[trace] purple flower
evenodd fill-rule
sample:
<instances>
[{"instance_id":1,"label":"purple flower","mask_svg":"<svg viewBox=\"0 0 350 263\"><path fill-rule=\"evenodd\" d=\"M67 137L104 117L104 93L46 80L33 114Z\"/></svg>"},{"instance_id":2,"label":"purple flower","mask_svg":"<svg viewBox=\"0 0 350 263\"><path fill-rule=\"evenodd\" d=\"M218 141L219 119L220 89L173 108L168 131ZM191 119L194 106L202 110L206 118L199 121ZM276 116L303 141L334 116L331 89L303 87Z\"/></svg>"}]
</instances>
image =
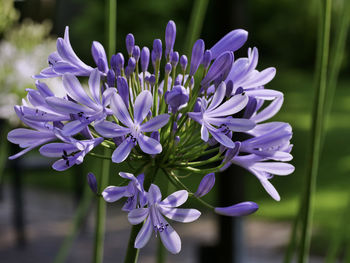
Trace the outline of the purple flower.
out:
<instances>
[{"instance_id":1,"label":"purple flower","mask_svg":"<svg viewBox=\"0 0 350 263\"><path fill-rule=\"evenodd\" d=\"M204 51L205 47L204 41L201 39L200 39L195 42L195 43L192 50L191 62L190 67L190 71L189 75L192 76L195 74L199 66L202 61Z\"/></svg>"},{"instance_id":2,"label":"purple flower","mask_svg":"<svg viewBox=\"0 0 350 263\"><path fill-rule=\"evenodd\" d=\"M141 66L142 72L146 72L148 68L149 63L150 53L149 49L147 47L143 47L141 51Z\"/></svg>"},{"instance_id":3,"label":"purple flower","mask_svg":"<svg viewBox=\"0 0 350 263\"><path fill-rule=\"evenodd\" d=\"M140 174L137 178L132 173L120 172L119 174L122 178L131 180L127 186L120 186L122 187L114 186L109 186L104 189L102 193L103 198L108 202L113 202L117 201L123 197L128 197L128 198L122 209L124 211L130 211L137 208L143 207L147 204L147 199L146 194L143 187L144 174Z\"/></svg>"},{"instance_id":4,"label":"purple flower","mask_svg":"<svg viewBox=\"0 0 350 263\"><path fill-rule=\"evenodd\" d=\"M79 59L73 50L69 40L69 30L68 25L65 29L64 39L58 37L57 42L57 52L53 52L48 59L50 65L51 66L41 71L39 75L33 76L36 78L48 78L60 76L66 73L70 73L79 76L89 76L93 68L87 65Z\"/></svg>"},{"instance_id":5,"label":"purple flower","mask_svg":"<svg viewBox=\"0 0 350 263\"><path fill-rule=\"evenodd\" d=\"M189 117L202 125L201 130L201 137L203 141L207 142L209 138L209 133L221 144L229 148L234 148L234 143L226 134L228 129L232 131L242 132L250 130L255 127L255 123L248 119L232 118L230 115L234 114L242 110L246 105L248 101L248 97L243 94L235 95L227 101L221 104L225 96L226 87L223 81L213 96L210 102L201 97L201 112L192 112L188 113Z\"/></svg>"},{"instance_id":6,"label":"purple flower","mask_svg":"<svg viewBox=\"0 0 350 263\"><path fill-rule=\"evenodd\" d=\"M253 202L248 201L246 202L239 203L228 207L216 207L215 210L216 213L221 215L230 216L244 216L249 215L257 211L259 207L258 206L257 204Z\"/></svg>"},{"instance_id":7,"label":"purple flower","mask_svg":"<svg viewBox=\"0 0 350 263\"><path fill-rule=\"evenodd\" d=\"M18 128L13 130L8 133L7 139L11 142L19 145L23 150L16 154L9 157L10 160L16 159L24 154L37 147L44 144L54 140L57 138L54 129L55 129L52 125L44 123L31 121L24 118L21 106L15 106L15 111L17 115L21 120L25 124L35 130L24 128Z\"/></svg>"},{"instance_id":8,"label":"purple flower","mask_svg":"<svg viewBox=\"0 0 350 263\"><path fill-rule=\"evenodd\" d=\"M139 145L142 151L148 154L157 154L162 151L162 147L159 142L145 135L144 133L156 131L165 125L168 121L170 116L167 114L161 114L143 123L152 106L153 97L149 91L143 91L136 97L134 108L134 118L132 119L123 100L119 94L114 94L111 101L111 109L120 122L127 127L121 126L115 123L107 121L103 121L95 125L96 131L105 137L110 138L122 136L126 136L126 138L116 149L113 153L112 158L113 162L119 163L125 160L136 143Z\"/></svg>"},{"instance_id":9,"label":"purple flower","mask_svg":"<svg viewBox=\"0 0 350 263\"><path fill-rule=\"evenodd\" d=\"M63 77L63 85L69 97L80 104L74 102L66 99L55 97L46 97L46 103L57 111L63 114L70 114L73 118L73 120L64 125L62 131L65 136L70 136L78 133L92 122L97 120L100 121L104 119L110 111L106 108L109 104L110 98L113 93L115 93L115 89L111 88L105 90L101 97L100 79L100 75L99 71L95 69L91 74L89 78L89 86L92 98L87 94L76 77L71 74L65 74Z\"/></svg>"},{"instance_id":10,"label":"purple flower","mask_svg":"<svg viewBox=\"0 0 350 263\"><path fill-rule=\"evenodd\" d=\"M67 169L76 164L78 165L82 163L86 154L87 154L95 147L101 143L105 139L101 138L97 138L89 140L84 140L80 141L72 138L69 140L64 140L64 143L50 143L43 146L39 149L40 153L44 156L49 157L62 157L52 165L52 169L59 171L63 171Z\"/></svg>"},{"instance_id":11,"label":"purple flower","mask_svg":"<svg viewBox=\"0 0 350 263\"><path fill-rule=\"evenodd\" d=\"M161 200L162 196L160 190L156 185L152 184L149 189L148 196L148 206L145 208L140 208L132 210L128 215L129 222L134 225L145 221L135 240L135 248L141 249L146 245L150 238L153 230L156 234L159 233L162 243L171 253L176 254L180 252L181 248L181 241L179 236L173 228L168 223L164 218L163 215L170 219L180 222L186 223L195 221L201 214L197 209L187 209L175 208L186 202L188 196L188 192L184 190L177 191L170 195L162 201Z\"/></svg>"},{"instance_id":12,"label":"purple flower","mask_svg":"<svg viewBox=\"0 0 350 263\"><path fill-rule=\"evenodd\" d=\"M130 56L132 55L135 44L135 39L133 35L134 34L129 33L126 37L126 48L129 55Z\"/></svg>"}]
</instances>

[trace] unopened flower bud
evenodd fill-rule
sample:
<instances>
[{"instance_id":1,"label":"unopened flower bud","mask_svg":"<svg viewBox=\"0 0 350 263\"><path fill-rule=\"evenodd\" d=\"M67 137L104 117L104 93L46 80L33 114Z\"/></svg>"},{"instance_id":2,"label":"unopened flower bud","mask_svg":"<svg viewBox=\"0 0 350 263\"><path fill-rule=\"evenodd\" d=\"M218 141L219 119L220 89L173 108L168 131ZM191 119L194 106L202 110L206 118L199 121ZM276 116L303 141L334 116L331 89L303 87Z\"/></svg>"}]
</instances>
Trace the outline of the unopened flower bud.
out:
<instances>
[{"instance_id":1,"label":"unopened flower bud","mask_svg":"<svg viewBox=\"0 0 350 263\"><path fill-rule=\"evenodd\" d=\"M195 194L193 194L197 197L201 197L207 194L213 187L215 183L215 173L210 173L206 175L205 175L201 181L197 190Z\"/></svg>"},{"instance_id":2,"label":"unopened flower bud","mask_svg":"<svg viewBox=\"0 0 350 263\"><path fill-rule=\"evenodd\" d=\"M98 189L97 182L95 175L92 173L88 173L87 176L87 181L89 186L93 193L97 194L98 193Z\"/></svg>"},{"instance_id":3,"label":"unopened flower bud","mask_svg":"<svg viewBox=\"0 0 350 263\"><path fill-rule=\"evenodd\" d=\"M208 68L210 64L211 60L211 52L210 50L206 50L204 53L202 61L202 64L204 68Z\"/></svg>"},{"instance_id":4,"label":"unopened flower bud","mask_svg":"<svg viewBox=\"0 0 350 263\"><path fill-rule=\"evenodd\" d=\"M173 49L175 41L176 35L176 26L174 22L175 21L170 20L167 25L165 33L165 42L166 46L165 51L165 57L169 57L168 56Z\"/></svg>"},{"instance_id":5,"label":"unopened flower bud","mask_svg":"<svg viewBox=\"0 0 350 263\"><path fill-rule=\"evenodd\" d=\"M147 47L143 47L141 51L141 66L142 72L146 72L149 64L150 54L150 52L148 48Z\"/></svg>"},{"instance_id":6,"label":"unopened flower bud","mask_svg":"<svg viewBox=\"0 0 350 263\"><path fill-rule=\"evenodd\" d=\"M135 44L135 40L133 34L129 33L126 37L126 48L129 55L130 56L132 55Z\"/></svg>"},{"instance_id":7,"label":"unopened flower bud","mask_svg":"<svg viewBox=\"0 0 350 263\"><path fill-rule=\"evenodd\" d=\"M162 55L162 43L160 39L155 39L153 43L153 46L154 58L157 62L158 61L161 59Z\"/></svg>"},{"instance_id":8,"label":"unopened flower bud","mask_svg":"<svg viewBox=\"0 0 350 263\"><path fill-rule=\"evenodd\" d=\"M170 73L172 69L172 67L170 63L167 63L165 66L165 74L170 74Z\"/></svg>"},{"instance_id":9,"label":"unopened flower bud","mask_svg":"<svg viewBox=\"0 0 350 263\"><path fill-rule=\"evenodd\" d=\"M216 207L215 210L216 213L221 215L230 216L245 216L253 213L257 211L259 207L258 206L256 203L248 201L249 202L245 202L239 203L238 204L227 207Z\"/></svg>"},{"instance_id":10,"label":"unopened flower bud","mask_svg":"<svg viewBox=\"0 0 350 263\"><path fill-rule=\"evenodd\" d=\"M140 57L140 50L139 46L135 45L134 47L132 56L134 57L136 62L138 62L138 61Z\"/></svg>"},{"instance_id":11,"label":"unopened flower bud","mask_svg":"<svg viewBox=\"0 0 350 263\"><path fill-rule=\"evenodd\" d=\"M192 50L191 62L190 69L190 73L188 73L192 76L195 74L202 60L203 55L205 46L204 41L201 39L200 39L195 42L195 43Z\"/></svg>"},{"instance_id":12,"label":"unopened flower bud","mask_svg":"<svg viewBox=\"0 0 350 263\"><path fill-rule=\"evenodd\" d=\"M180 64L183 71L186 71L187 64L188 62L187 57L186 55L182 55L180 58Z\"/></svg>"},{"instance_id":13,"label":"unopened flower bud","mask_svg":"<svg viewBox=\"0 0 350 263\"><path fill-rule=\"evenodd\" d=\"M172 52L171 55L171 65L174 67L176 67L178 63L179 59L179 54L176 50L175 52Z\"/></svg>"},{"instance_id":14,"label":"unopened flower bud","mask_svg":"<svg viewBox=\"0 0 350 263\"><path fill-rule=\"evenodd\" d=\"M115 87L115 74L113 70L114 69L110 69L107 74L107 83L109 87Z\"/></svg>"}]
</instances>

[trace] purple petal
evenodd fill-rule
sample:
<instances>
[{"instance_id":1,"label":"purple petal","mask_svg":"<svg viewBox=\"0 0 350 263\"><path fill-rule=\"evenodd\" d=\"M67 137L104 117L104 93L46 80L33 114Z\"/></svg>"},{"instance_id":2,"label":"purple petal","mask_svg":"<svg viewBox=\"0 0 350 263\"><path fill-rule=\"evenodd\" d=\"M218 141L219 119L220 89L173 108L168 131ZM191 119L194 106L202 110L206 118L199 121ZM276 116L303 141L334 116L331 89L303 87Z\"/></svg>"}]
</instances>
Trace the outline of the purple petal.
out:
<instances>
[{"instance_id":1,"label":"purple petal","mask_svg":"<svg viewBox=\"0 0 350 263\"><path fill-rule=\"evenodd\" d=\"M79 120L76 120L69 122L65 124L62 130L62 134L65 136L70 136L74 135L78 133L83 129L89 125L89 122L82 122Z\"/></svg>"},{"instance_id":2,"label":"purple petal","mask_svg":"<svg viewBox=\"0 0 350 263\"><path fill-rule=\"evenodd\" d=\"M81 85L79 81L74 75L70 74L65 74L62 79L64 87L71 98L72 98L76 101L93 109L99 109L97 106L87 94Z\"/></svg>"},{"instance_id":3,"label":"purple petal","mask_svg":"<svg viewBox=\"0 0 350 263\"><path fill-rule=\"evenodd\" d=\"M288 175L294 172L295 169L293 165L287 163L277 162L258 162L253 165L252 168L269 173L279 175Z\"/></svg>"},{"instance_id":4,"label":"purple petal","mask_svg":"<svg viewBox=\"0 0 350 263\"><path fill-rule=\"evenodd\" d=\"M115 92L111 98L111 108L113 112L116 116L123 124L129 127L133 126L133 123L130 117L130 115L123 100L119 94L116 93Z\"/></svg>"},{"instance_id":5,"label":"purple petal","mask_svg":"<svg viewBox=\"0 0 350 263\"><path fill-rule=\"evenodd\" d=\"M234 142L226 135L223 133L219 131L213 131L211 130L210 132L217 141L221 144L229 148L234 148L235 146Z\"/></svg>"},{"instance_id":6,"label":"purple petal","mask_svg":"<svg viewBox=\"0 0 350 263\"><path fill-rule=\"evenodd\" d=\"M188 198L188 192L185 190L179 190L170 195L161 202L159 203L164 207L177 207L185 203Z\"/></svg>"},{"instance_id":7,"label":"purple petal","mask_svg":"<svg viewBox=\"0 0 350 263\"><path fill-rule=\"evenodd\" d=\"M229 127L229 129L232 131L239 132L243 132L251 130L255 127L256 124L252 121L248 119L230 118L229 118L227 122L224 123Z\"/></svg>"},{"instance_id":8,"label":"purple petal","mask_svg":"<svg viewBox=\"0 0 350 263\"><path fill-rule=\"evenodd\" d=\"M54 108L58 111L64 113L69 113L67 114L74 113L84 112L86 113L93 114L95 111L88 108L80 105L71 101L69 101L65 99L54 97L47 97L45 100L50 106Z\"/></svg>"},{"instance_id":9,"label":"purple petal","mask_svg":"<svg viewBox=\"0 0 350 263\"><path fill-rule=\"evenodd\" d=\"M230 216L244 216L249 215L257 211L259 207L258 206L256 203L247 201L249 202L244 202L240 203L227 207L216 207L215 210L216 213L221 215Z\"/></svg>"},{"instance_id":10,"label":"purple petal","mask_svg":"<svg viewBox=\"0 0 350 263\"><path fill-rule=\"evenodd\" d=\"M210 50L212 53L212 58L214 59L219 56L224 52L227 51L231 51L233 52L239 49L246 41L248 36L248 32L242 29L238 29L232 31L227 34L216 43Z\"/></svg>"},{"instance_id":11,"label":"purple petal","mask_svg":"<svg viewBox=\"0 0 350 263\"><path fill-rule=\"evenodd\" d=\"M150 217L148 217L141 229L136 238L135 241L134 247L138 249L140 249L144 247L146 245L150 238L152 233L153 228L151 222Z\"/></svg>"},{"instance_id":12,"label":"purple petal","mask_svg":"<svg viewBox=\"0 0 350 263\"><path fill-rule=\"evenodd\" d=\"M125 186L123 187L112 186L108 186L103 190L102 195L106 202L114 202L120 199L125 196L126 188Z\"/></svg>"},{"instance_id":13,"label":"purple petal","mask_svg":"<svg viewBox=\"0 0 350 263\"><path fill-rule=\"evenodd\" d=\"M149 91L145 90L146 91L142 91L137 97L135 101L134 110L134 119L135 123L140 124L141 124L143 120L144 120L148 113L151 108L152 104L152 95Z\"/></svg>"},{"instance_id":14,"label":"purple petal","mask_svg":"<svg viewBox=\"0 0 350 263\"><path fill-rule=\"evenodd\" d=\"M201 197L207 194L213 187L215 183L215 173L210 173L203 177L203 178L200 183L198 188L195 194L194 195L198 197Z\"/></svg>"},{"instance_id":15,"label":"purple petal","mask_svg":"<svg viewBox=\"0 0 350 263\"><path fill-rule=\"evenodd\" d=\"M64 150L67 154L68 155L78 150L77 147L69 143L51 143L43 146L39 149L40 153L44 156L49 157L60 157L64 154Z\"/></svg>"},{"instance_id":16,"label":"purple petal","mask_svg":"<svg viewBox=\"0 0 350 263\"><path fill-rule=\"evenodd\" d=\"M209 117L213 117L226 116L234 114L240 111L247 105L248 101L248 96L240 94L234 96L230 99L221 105L217 108L211 111L205 113Z\"/></svg>"},{"instance_id":17,"label":"purple petal","mask_svg":"<svg viewBox=\"0 0 350 263\"><path fill-rule=\"evenodd\" d=\"M131 224L134 225L138 224L144 221L148 215L149 213L149 208L138 208L133 210L128 213L128 219Z\"/></svg>"},{"instance_id":18,"label":"purple petal","mask_svg":"<svg viewBox=\"0 0 350 263\"><path fill-rule=\"evenodd\" d=\"M202 125L201 128L201 139L206 142L207 142L209 138L209 134L208 130L205 125Z\"/></svg>"},{"instance_id":19,"label":"purple petal","mask_svg":"<svg viewBox=\"0 0 350 263\"><path fill-rule=\"evenodd\" d=\"M137 141L142 151L149 154L157 154L161 152L162 152L162 147L160 143L156 140L144 135L145 134L140 133L137 139Z\"/></svg>"},{"instance_id":20,"label":"purple petal","mask_svg":"<svg viewBox=\"0 0 350 263\"><path fill-rule=\"evenodd\" d=\"M201 214L201 212L196 209L187 209L171 208L167 207L159 206L161 213L170 219L174 220L179 222L186 223L192 222L198 219Z\"/></svg>"},{"instance_id":21,"label":"purple petal","mask_svg":"<svg viewBox=\"0 0 350 263\"><path fill-rule=\"evenodd\" d=\"M148 196L149 204L151 205L157 203L159 203L162 197L160 190L158 186L154 184L151 184L151 185L148 192Z\"/></svg>"},{"instance_id":22,"label":"purple petal","mask_svg":"<svg viewBox=\"0 0 350 263\"><path fill-rule=\"evenodd\" d=\"M119 145L113 153L112 156L112 161L116 163L120 163L124 161L127 158L131 151L134 146L134 143L130 140L126 139Z\"/></svg>"},{"instance_id":23,"label":"purple petal","mask_svg":"<svg viewBox=\"0 0 350 263\"><path fill-rule=\"evenodd\" d=\"M117 88L118 92L123 100L126 106L128 107L129 105L129 87L127 81L125 77L118 77L117 80Z\"/></svg>"},{"instance_id":24,"label":"purple petal","mask_svg":"<svg viewBox=\"0 0 350 263\"><path fill-rule=\"evenodd\" d=\"M45 83L38 81L36 81L35 84L38 91L40 92L41 96L46 97L54 96L54 94L48 87Z\"/></svg>"},{"instance_id":25,"label":"purple petal","mask_svg":"<svg viewBox=\"0 0 350 263\"><path fill-rule=\"evenodd\" d=\"M269 89L252 89L254 90L250 90L246 91L246 95L257 98L257 99L272 100L277 99L275 98L283 97L283 93L281 92Z\"/></svg>"},{"instance_id":26,"label":"purple petal","mask_svg":"<svg viewBox=\"0 0 350 263\"><path fill-rule=\"evenodd\" d=\"M281 199L279 194L275 188L270 182L267 178L260 178L260 181L264 188L267 192L274 200L279 201Z\"/></svg>"},{"instance_id":27,"label":"purple petal","mask_svg":"<svg viewBox=\"0 0 350 263\"><path fill-rule=\"evenodd\" d=\"M18 128L9 132L7 138L10 142L17 144L19 144L21 148L27 147L34 144L39 140L48 139L55 139L55 137L52 132L47 131L49 132L37 131L33 130L24 128Z\"/></svg>"},{"instance_id":28,"label":"purple petal","mask_svg":"<svg viewBox=\"0 0 350 263\"><path fill-rule=\"evenodd\" d=\"M165 114L161 114L151 119L140 126L140 131L145 132L149 132L156 131L161 128L168 123L170 116L171 115Z\"/></svg>"},{"instance_id":29,"label":"purple petal","mask_svg":"<svg viewBox=\"0 0 350 263\"><path fill-rule=\"evenodd\" d=\"M224 82L222 82L217 89L214 95L208 108L206 109L209 111L214 109L218 107L218 106L223 100L225 96L226 92L226 86Z\"/></svg>"},{"instance_id":30,"label":"purple petal","mask_svg":"<svg viewBox=\"0 0 350 263\"><path fill-rule=\"evenodd\" d=\"M268 105L268 106L251 118L251 120L252 120L258 123L258 122L262 122L273 117L280 109L283 103L283 97L279 97Z\"/></svg>"},{"instance_id":31,"label":"purple petal","mask_svg":"<svg viewBox=\"0 0 350 263\"><path fill-rule=\"evenodd\" d=\"M122 136L127 134L130 133L130 129L125 127L120 126L112 122L108 121L102 121L97 123L96 123L94 127L97 132L101 135L108 138L112 138Z\"/></svg>"},{"instance_id":32,"label":"purple petal","mask_svg":"<svg viewBox=\"0 0 350 263\"><path fill-rule=\"evenodd\" d=\"M100 72L96 69L94 69L91 73L88 81L89 85L90 91L96 103L99 103L100 101L101 88L100 87Z\"/></svg>"},{"instance_id":33,"label":"purple petal","mask_svg":"<svg viewBox=\"0 0 350 263\"><path fill-rule=\"evenodd\" d=\"M75 164L75 162L71 162L67 163L67 161L63 159L59 159L59 160L55 162L52 166L53 169L57 171L64 171L71 167Z\"/></svg>"},{"instance_id":34,"label":"purple petal","mask_svg":"<svg viewBox=\"0 0 350 263\"><path fill-rule=\"evenodd\" d=\"M245 89L257 87L262 86L266 84L272 80L275 76L276 72L276 69L272 67L270 67L260 72L250 79L248 81L244 82L244 87Z\"/></svg>"},{"instance_id":35,"label":"purple petal","mask_svg":"<svg viewBox=\"0 0 350 263\"><path fill-rule=\"evenodd\" d=\"M163 230L165 231L160 232L160 236L163 244L167 249L170 252L174 254L176 254L180 252L181 248L181 240L179 236L175 230L171 227L164 218L160 215L161 221L162 224L163 222L163 225L167 225L167 227Z\"/></svg>"}]
</instances>

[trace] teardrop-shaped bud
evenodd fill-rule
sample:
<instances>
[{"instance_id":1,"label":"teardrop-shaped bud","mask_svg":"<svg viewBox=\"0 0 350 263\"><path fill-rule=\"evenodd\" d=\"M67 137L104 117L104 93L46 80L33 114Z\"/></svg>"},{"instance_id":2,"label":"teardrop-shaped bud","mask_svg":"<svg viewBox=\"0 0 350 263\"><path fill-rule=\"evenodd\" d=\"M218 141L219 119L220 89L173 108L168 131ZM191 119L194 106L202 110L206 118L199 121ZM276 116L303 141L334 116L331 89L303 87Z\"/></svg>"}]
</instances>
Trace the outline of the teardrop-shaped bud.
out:
<instances>
[{"instance_id":1,"label":"teardrop-shaped bud","mask_svg":"<svg viewBox=\"0 0 350 263\"><path fill-rule=\"evenodd\" d=\"M244 216L249 215L257 211L259 207L256 203L248 201L246 202L239 203L228 207L216 207L215 210L216 213L221 215L228 216Z\"/></svg>"},{"instance_id":2,"label":"teardrop-shaped bud","mask_svg":"<svg viewBox=\"0 0 350 263\"><path fill-rule=\"evenodd\" d=\"M213 187L215 183L215 173L210 173L206 175L205 175L201 181L197 190L195 194L194 195L198 197L201 197L207 194Z\"/></svg>"}]
</instances>

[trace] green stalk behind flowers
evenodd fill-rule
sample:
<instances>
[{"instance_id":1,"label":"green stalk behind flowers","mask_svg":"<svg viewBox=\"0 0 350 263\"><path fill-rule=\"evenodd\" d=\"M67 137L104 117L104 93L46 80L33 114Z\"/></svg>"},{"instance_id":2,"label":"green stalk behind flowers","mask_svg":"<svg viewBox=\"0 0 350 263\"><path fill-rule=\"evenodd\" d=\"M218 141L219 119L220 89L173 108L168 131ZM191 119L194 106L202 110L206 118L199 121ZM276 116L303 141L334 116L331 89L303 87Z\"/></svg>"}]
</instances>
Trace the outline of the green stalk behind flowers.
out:
<instances>
[{"instance_id":1,"label":"green stalk behind flowers","mask_svg":"<svg viewBox=\"0 0 350 263\"><path fill-rule=\"evenodd\" d=\"M327 74L328 64L329 48L332 0L324 0L323 9L322 8L324 18L319 25L322 27L322 41L318 43L321 47L322 52L318 61L319 65L316 72L316 88L314 108L312 118L311 134L310 157L308 164L306 180L306 186L305 197L301 199L305 208L301 209L305 212L301 215L302 224L301 229L301 237L299 250L298 261L300 263L308 262L309 252L311 240L313 215L314 211L314 203L316 187L316 183L319 167L319 162L321 154L321 147L324 129L325 111L324 107L325 103L327 83Z\"/></svg>"}]
</instances>

